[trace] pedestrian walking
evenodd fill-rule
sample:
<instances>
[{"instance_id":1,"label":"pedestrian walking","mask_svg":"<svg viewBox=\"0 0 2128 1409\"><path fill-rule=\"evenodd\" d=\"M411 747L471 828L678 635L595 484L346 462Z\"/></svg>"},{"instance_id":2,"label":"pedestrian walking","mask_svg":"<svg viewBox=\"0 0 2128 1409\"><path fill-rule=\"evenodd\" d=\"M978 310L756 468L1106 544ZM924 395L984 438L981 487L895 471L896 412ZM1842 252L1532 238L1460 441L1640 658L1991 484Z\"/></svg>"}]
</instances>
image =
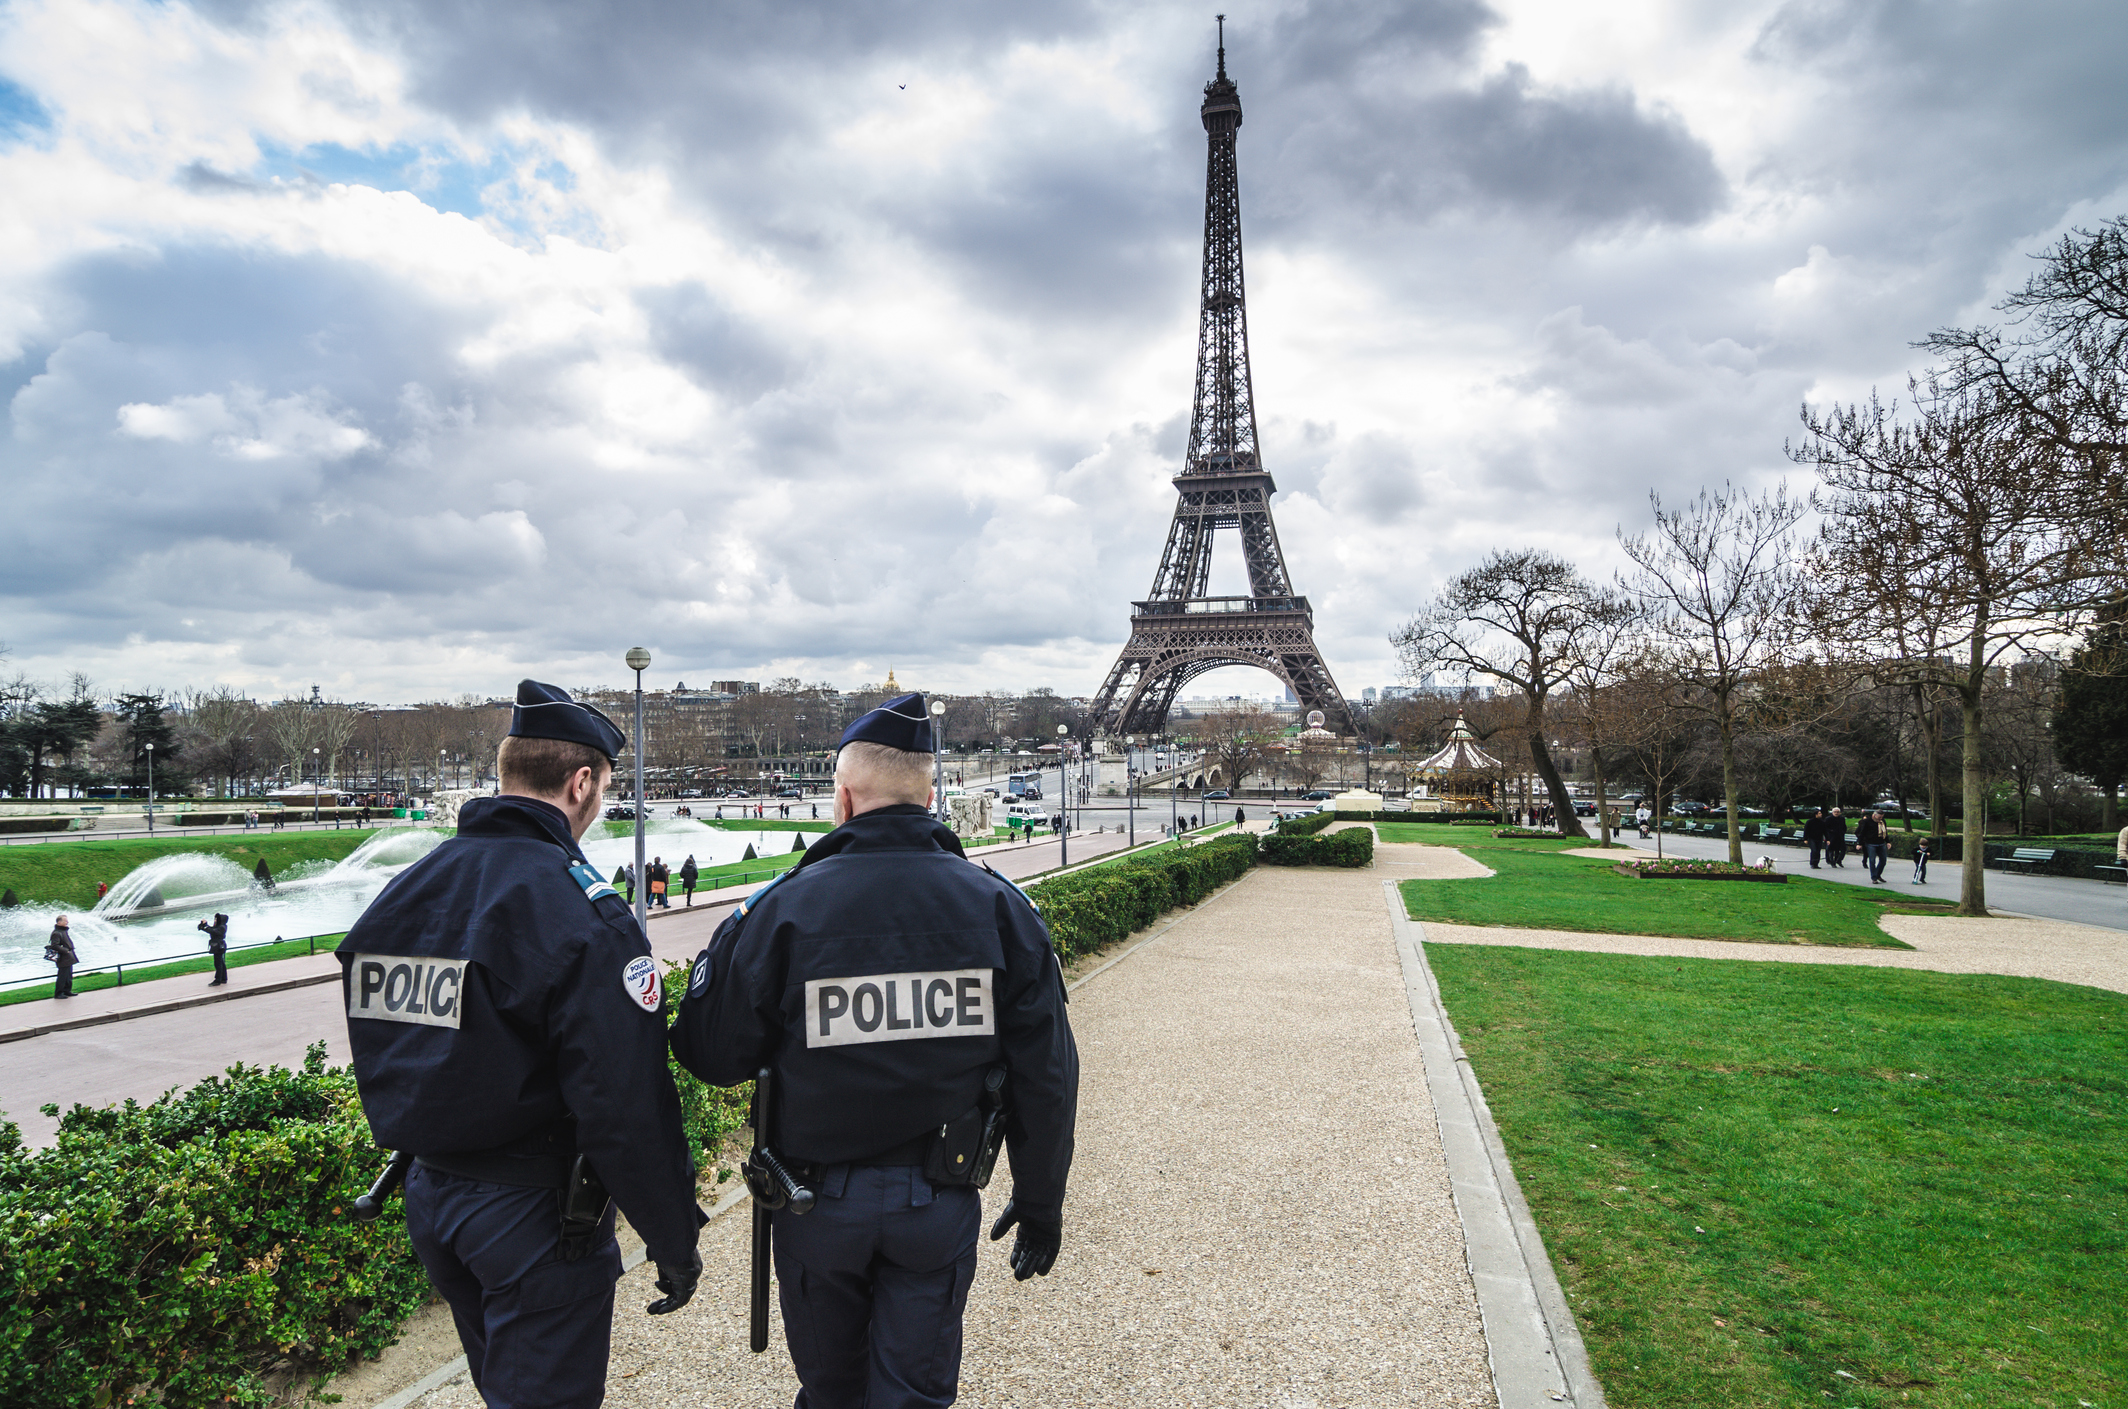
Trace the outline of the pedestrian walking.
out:
<instances>
[{"instance_id":1,"label":"pedestrian walking","mask_svg":"<svg viewBox=\"0 0 2128 1409\"><path fill-rule=\"evenodd\" d=\"M661 857L654 857L647 869L646 879L649 887L648 908L669 908L669 902L666 897L669 884L669 873L663 865Z\"/></svg>"},{"instance_id":2,"label":"pedestrian walking","mask_svg":"<svg viewBox=\"0 0 2128 1409\"><path fill-rule=\"evenodd\" d=\"M57 916L45 952L45 958L56 965L54 998L70 998L73 994L73 971L78 962L78 955L71 937L68 917Z\"/></svg>"},{"instance_id":3,"label":"pedestrian walking","mask_svg":"<svg viewBox=\"0 0 2128 1409\"><path fill-rule=\"evenodd\" d=\"M210 921L198 921L197 928L208 935L208 950L212 958L214 975L208 987L227 985L228 978L226 962L228 919L226 914L216 913Z\"/></svg>"},{"instance_id":4,"label":"pedestrian walking","mask_svg":"<svg viewBox=\"0 0 2128 1409\"><path fill-rule=\"evenodd\" d=\"M1803 837L1809 849L1809 864L1811 869L1820 869L1826 838L1826 815L1824 809L1818 808L1806 822L1803 829Z\"/></svg>"},{"instance_id":5,"label":"pedestrian walking","mask_svg":"<svg viewBox=\"0 0 2128 1409\"><path fill-rule=\"evenodd\" d=\"M1888 858L1889 831L1881 813L1873 810L1858 823L1856 837L1872 884L1884 884L1883 874Z\"/></svg>"},{"instance_id":6,"label":"pedestrian walking","mask_svg":"<svg viewBox=\"0 0 2128 1409\"><path fill-rule=\"evenodd\" d=\"M680 872L681 881L686 898L686 908L691 908L693 895L699 879L699 869L693 855L689 854L683 863Z\"/></svg>"},{"instance_id":7,"label":"pedestrian walking","mask_svg":"<svg viewBox=\"0 0 2128 1409\"><path fill-rule=\"evenodd\" d=\"M1650 835L1651 810L1643 803L1634 812L1638 833L1640 839L1648 839Z\"/></svg>"},{"instance_id":8,"label":"pedestrian walking","mask_svg":"<svg viewBox=\"0 0 2128 1409\"><path fill-rule=\"evenodd\" d=\"M801 1388L798 1403L823 1409L947 1406L958 1394L964 1308L976 1270L982 1187L1001 1139L1009 1149L1014 1193L989 1231L992 1241L1017 1231L1010 1263L1018 1280L1049 1273L1062 1247L1062 1213L1074 1137L1079 1064L1059 968L1043 921L1016 886L966 861L960 839L928 814L935 743L923 696L900 695L858 719L842 736L835 765L834 830L719 928L696 962L671 1034L674 1058L706 1082L728 1087L768 1068L776 1100L757 1136L815 1196L810 1209L776 1208L767 1224L789 1351Z\"/></svg>"},{"instance_id":9,"label":"pedestrian walking","mask_svg":"<svg viewBox=\"0 0 2128 1409\"><path fill-rule=\"evenodd\" d=\"M364 1111L377 1144L411 1158L403 1198L411 1246L437 1292L449 1303L474 1388L489 1406L596 1406L603 1399L621 1254L615 1235L616 1205L645 1243L661 1295L646 1311L670 1313L690 1301L700 1277L695 1170L666 1053L665 1005L659 970L642 929L580 850L626 736L607 718L553 687L525 680L497 760L500 795L474 798L459 812L457 833L398 875L339 945L351 1058Z\"/></svg>"},{"instance_id":10,"label":"pedestrian walking","mask_svg":"<svg viewBox=\"0 0 2128 1409\"><path fill-rule=\"evenodd\" d=\"M1917 839L1914 856L1914 871L1912 884L1925 884L1927 880L1927 869L1931 854L1930 839L1925 835Z\"/></svg>"},{"instance_id":11,"label":"pedestrian walking","mask_svg":"<svg viewBox=\"0 0 2128 1409\"><path fill-rule=\"evenodd\" d=\"M1844 870L1844 858L1848 849L1849 839L1846 820L1842 809L1835 807L1827 817L1824 825L1825 833L1826 859L1831 867Z\"/></svg>"}]
</instances>

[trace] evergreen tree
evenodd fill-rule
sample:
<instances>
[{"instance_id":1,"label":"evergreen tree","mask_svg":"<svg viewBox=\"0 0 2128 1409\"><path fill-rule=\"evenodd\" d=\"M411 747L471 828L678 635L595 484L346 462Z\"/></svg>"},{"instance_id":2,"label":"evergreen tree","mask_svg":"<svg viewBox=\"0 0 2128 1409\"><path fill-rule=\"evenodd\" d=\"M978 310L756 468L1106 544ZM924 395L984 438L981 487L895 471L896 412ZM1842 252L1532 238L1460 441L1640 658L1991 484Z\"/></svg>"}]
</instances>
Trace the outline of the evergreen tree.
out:
<instances>
[{"instance_id":1,"label":"evergreen tree","mask_svg":"<svg viewBox=\"0 0 2128 1409\"><path fill-rule=\"evenodd\" d=\"M2103 827L2110 831L2120 827L2118 796L2122 784L2128 781L2128 595L2109 604L2063 672L2051 726L2056 754L2063 767L2090 778L2104 793Z\"/></svg>"},{"instance_id":2,"label":"evergreen tree","mask_svg":"<svg viewBox=\"0 0 2128 1409\"><path fill-rule=\"evenodd\" d=\"M160 694L132 693L118 696L115 702L116 712L126 733L131 781L137 786L144 785L147 771L148 745L152 744L158 776L157 791L168 791L180 781L177 757L181 747L174 730L164 715L163 698Z\"/></svg>"}]
</instances>

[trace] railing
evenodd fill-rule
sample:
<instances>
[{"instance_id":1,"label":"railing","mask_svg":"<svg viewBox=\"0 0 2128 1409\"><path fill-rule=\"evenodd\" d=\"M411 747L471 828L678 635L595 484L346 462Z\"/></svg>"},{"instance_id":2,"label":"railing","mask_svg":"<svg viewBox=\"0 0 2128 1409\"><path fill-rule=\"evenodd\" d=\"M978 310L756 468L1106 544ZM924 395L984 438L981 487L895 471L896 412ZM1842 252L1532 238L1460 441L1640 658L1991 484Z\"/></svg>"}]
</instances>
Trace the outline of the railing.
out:
<instances>
[{"instance_id":1,"label":"railing","mask_svg":"<svg viewBox=\"0 0 2128 1409\"><path fill-rule=\"evenodd\" d=\"M1134 614L1144 616L1261 612L1309 612L1309 603L1305 597L1271 597L1231 596L1133 602Z\"/></svg>"},{"instance_id":2,"label":"railing","mask_svg":"<svg viewBox=\"0 0 2128 1409\"><path fill-rule=\"evenodd\" d=\"M117 973L116 987L124 987L124 969L129 966L136 969L153 968L194 958L211 957L213 950L201 950L90 968L75 967L72 974L77 978L102 973ZM323 939L339 939L340 933L281 938L248 944L227 946L226 953L304 943L308 956L316 956L316 941ZM40 984L55 983L56 975L0 982L0 991Z\"/></svg>"},{"instance_id":3,"label":"railing","mask_svg":"<svg viewBox=\"0 0 2128 1409\"><path fill-rule=\"evenodd\" d=\"M379 830L396 825L417 826L425 825L406 818L374 818L366 824L352 819L322 819L314 823L306 817L284 819L282 826L276 830L269 816L264 814L254 828L242 824L182 825L173 821L157 827L151 833L145 824L121 829L104 826L76 830L71 828L45 832L13 833L0 835L0 845L43 844L64 841L134 839L173 837L213 836L227 833L308 830Z\"/></svg>"}]
</instances>

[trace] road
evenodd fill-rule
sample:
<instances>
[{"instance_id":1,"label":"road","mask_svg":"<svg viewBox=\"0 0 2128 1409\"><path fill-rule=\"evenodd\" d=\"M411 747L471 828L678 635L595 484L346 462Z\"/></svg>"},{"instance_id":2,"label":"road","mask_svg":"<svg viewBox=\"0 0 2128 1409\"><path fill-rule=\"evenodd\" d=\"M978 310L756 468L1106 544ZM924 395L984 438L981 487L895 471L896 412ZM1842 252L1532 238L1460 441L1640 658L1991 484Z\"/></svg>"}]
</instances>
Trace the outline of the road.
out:
<instances>
[{"instance_id":1,"label":"road","mask_svg":"<svg viewBox=\"0 0 2128 1409\"><path fill-rule=\"evenodd\" d=\"M2026 875L1991 869L1985 874L1988 905L1995 910L2128 931L2128 888L2096 880ZM1849 850L1844 868L1825 866L1810 872L1807 849L1745 841L1746 861L1771 855L1780 871L1801 873L1839 883L1869 885L1858 848ZM1884 872L1887 885L1928 897L1956 900L1960 890L1958 864L1931 863L1927 885L1911 884L1912 864L1894 859ZM1727 860L1727 841L1719 837L1664 835L1661 842L1665 855ZM1654 841L1638 842L1629 829L1621 839L1652 849Z\"/></svg>"}]
</instances>

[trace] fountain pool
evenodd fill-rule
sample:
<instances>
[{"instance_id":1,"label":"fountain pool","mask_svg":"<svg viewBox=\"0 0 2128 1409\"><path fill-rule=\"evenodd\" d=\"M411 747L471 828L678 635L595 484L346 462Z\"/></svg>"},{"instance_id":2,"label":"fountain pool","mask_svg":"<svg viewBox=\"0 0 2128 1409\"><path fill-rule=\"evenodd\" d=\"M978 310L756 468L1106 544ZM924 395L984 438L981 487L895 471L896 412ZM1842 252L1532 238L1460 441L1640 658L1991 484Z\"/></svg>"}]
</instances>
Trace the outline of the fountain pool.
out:
<instances>
[{"instance_id":1,"label":"fountain pool","mask_svg":"<svg viewBox=\"0 0 2128 1409\"><path fill-rule=\"evenodd\" d=\"M218 911L230 915L229 942L234 945L341 932L349 928L393 876L440 844L448 834L433 828L397 827L378 832L344 860L303 863L277 876L271 891L256 885L249 870L224 857L193 852L159 857L126 874L92 911L29 903L0 911L0 982L49 976L53 971L41 954L57 915L66 914L83 967L139 963L205 949L197 923ZM763 859L788 852L797 836L809 844L823 834L782 831L726 831L683 819L651 820L646 827L646 857L661 857L676 870L690 853L701 867L739 861L750 843ZM610 838L599 823L583 845L588 859L606 876L633 860L633 833Z\"/></svg>"}]
</instances>

